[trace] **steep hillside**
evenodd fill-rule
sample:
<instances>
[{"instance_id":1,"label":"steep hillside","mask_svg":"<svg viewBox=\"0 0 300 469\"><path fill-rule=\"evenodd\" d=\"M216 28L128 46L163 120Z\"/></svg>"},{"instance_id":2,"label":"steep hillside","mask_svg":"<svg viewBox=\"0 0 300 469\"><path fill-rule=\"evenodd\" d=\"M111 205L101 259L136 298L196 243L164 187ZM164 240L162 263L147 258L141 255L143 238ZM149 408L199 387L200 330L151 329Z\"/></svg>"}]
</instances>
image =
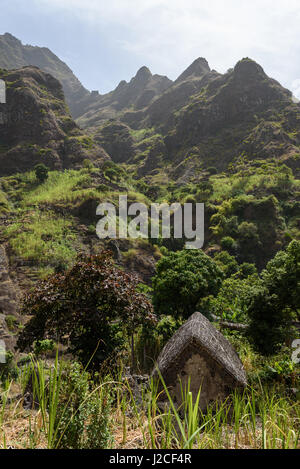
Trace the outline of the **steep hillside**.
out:
<instances>
[{"instance_id":1,"label":"steep hillside","mask_svg":"<svg viewBox=\"0 0 300 469\"><path fill-rule=\"evenodd\" d=\"M17 271L19 262L32 263L28 268L34 270L34 277L73 262L77 251L96 252L106 244L99 241L95 233L97 203L101 201L118 202L119 193L127 193L130 202L206 202L204 250L217 260L226 257L231 267L237 263L253 263L259 269L293 238L299 238L299 216L300 108L288 90L266 75L261 67L250 59L241 60L233 69L222 75L211 69L205 59L199 57L173 84L166 78L151 74L144 66L129 83L121 82L117 89L105 96L92 95L93 104L80 121L89 127L83 132L74 122L65 107L62 87L56 79L35 67L27 67L12 71L1 70L0 77L5 80L7 88L7 104L0 105L0 177L0 212L8 227L2 230L2 241L7 243L9 257ZM160 240L138 242L131 240L119 241L112 246L117 258L126 269L139 273L142 280L150 283L161 248L174 250L183 248L184 240ZM38 184L32 169L37 162L43 162L52 170L46 183ZM27 286L28 275L21 270L19 281ZM91 160L93 164L83 163L85 159Z\"/></svg>"},{"instance_id":2,"label":"steep hillside","mask_svg":"<svg viewBox=\"0 0 300 469\"><path fill-rule=\"evenodd\" d=\"M299 153L300 139L300 106L293 101L291 92L285 89L278 83L266 75L261 67L250 59L244 59L238 63L232 71L209 82L199 93L194 95L188 104L180 109L172 126L165 122L159 122L159 128L164 132L168 159L180 162L192 155L197 155L197 160L205 166L215 165L218 169L224 169L238 157L247 158L265 158L278 157L286 160Z\"/></svg>"},{"instance_id":3,"label":"steep hillside","mask_svg":"<svg viewBox=\"0 0 300 469\"><path fill-rule=\"evenodd\" d=\"M71 69L51 51L48 48L28 45L23 45L21 41L8 33L3 34L5 35L0 35L0 68L9 69L15 69L30 65L33 65L52 75L62 83L67 102L74 117L77 117L80 108L78 102L89 98L90 94L83 86L73 73Z\"/></svg>"},{"instance_id":4,"label":"steep hillside","mask_svg":"<svg viewBox=\"0 0 300 469\"><path fill-rule=\"evenodd\" d=\"M6 82L7 95L6 104L0 104L0 175L10 174L31 169L36 163L43 163L52 169L59 169L80 166L86 158L95 161L107 158L106 153L94 142L92 138L86 135L80 130L72 119L65 104L63 91L59 81L35 67L25 67L18 70L7 71L0 69L0 78Z\"/></svg>"},{"instance_id":5,"label":"steep hillside","mask_svg":"<svg viewBox=\"0 0 300 469\"><path fill-rule=\"evenodd\" d=\"M180 77L146 107L139 110L132 109L129 111L119 110L113 122L106 122L95 130L94 126L102 110L94 122L94 113L84 123L91 124L97 140L103 144L116 162L124 162L135 164L137 176L153 176L159 171L167 172L172 179L186 183L195 173L213 167L218 171L223 171L240 159L247 160L275 158L288 164L294 171L298 170L297 158L300 152L300 105L289 90L285 89L277 82L267 76L261 66L247 58L242 60L232 69L223 75L211 70L205 59L199 58ZM127 152L120 151L117 142L122 142Z\"/></svg>"}]
</instances>

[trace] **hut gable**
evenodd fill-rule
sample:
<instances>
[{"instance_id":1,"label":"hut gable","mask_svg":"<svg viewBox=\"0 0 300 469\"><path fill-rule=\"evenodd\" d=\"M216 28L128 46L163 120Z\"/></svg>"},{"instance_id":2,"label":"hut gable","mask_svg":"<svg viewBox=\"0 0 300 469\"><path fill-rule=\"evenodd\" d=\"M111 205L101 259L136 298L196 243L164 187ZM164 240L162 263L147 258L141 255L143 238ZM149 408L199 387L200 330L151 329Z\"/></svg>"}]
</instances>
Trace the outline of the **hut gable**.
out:
<instances>
[{"instance_id":1,"label":"hut gable","mask_svg":"<svg viewBox=\"0 0 300 469\"><path fill-rule=\"evenodd\" d=\"M208 403L225 398L232 389L247 386L246 375L241 362L235 350L225 338L202 314L197 312L192 315L189 319L173 336L163 349L158 359L152 375L157 376L157 367L160 371L166 384L170 389L176 401L180 400L182 384L190 380L190 388L195 397L201 387L200 407L204 408Z\"/></svg>"}]
</instances>

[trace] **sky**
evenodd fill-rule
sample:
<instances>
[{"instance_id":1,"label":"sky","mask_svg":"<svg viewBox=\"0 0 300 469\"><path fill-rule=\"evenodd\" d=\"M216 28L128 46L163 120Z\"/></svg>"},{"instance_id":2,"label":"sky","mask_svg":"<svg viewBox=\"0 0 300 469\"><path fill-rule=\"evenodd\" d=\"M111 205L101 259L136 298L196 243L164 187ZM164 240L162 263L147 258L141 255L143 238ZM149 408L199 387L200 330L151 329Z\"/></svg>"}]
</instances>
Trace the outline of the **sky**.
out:
<instances>
[{"instance_id":1,"label":"sky","mask_svg":"<svg viewBox=\"0 0 300 469\"><path fill-rule=\"evenodd\" d=\"M9 32L27 44L47 47L67 63L86 88L104 93L114 89L122 79L130 80L141 66L146 65L151 71L175 79L198 57L206 57L212 69L224 73L244 57L250 57L262 65L266 73L294 92L295 96L300 97L300 0L101 0L0 0L0 34Z\"/></svg>"}]
</instances>

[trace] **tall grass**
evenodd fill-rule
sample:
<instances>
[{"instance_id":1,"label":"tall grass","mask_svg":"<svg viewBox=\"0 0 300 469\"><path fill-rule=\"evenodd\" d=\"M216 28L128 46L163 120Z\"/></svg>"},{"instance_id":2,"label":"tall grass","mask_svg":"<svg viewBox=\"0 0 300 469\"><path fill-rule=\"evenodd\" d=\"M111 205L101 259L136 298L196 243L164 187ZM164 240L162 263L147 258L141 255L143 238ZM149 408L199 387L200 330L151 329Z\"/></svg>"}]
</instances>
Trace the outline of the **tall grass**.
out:
<instances>
[{"instance_id":1,"label":"tall grass","mask_svg":"<svg viewBox=\"0 0 300 469\"><path fill-rule=\"evenodd\" d=\"M55 448L61 447L62 443L72 441L69 436L76 427L80 434L78 441L79 447L86 447L147 448L154 449L187 448L215 449L219 448L292 449L299 448L300 420L300 402L294 401L285 395L282 388L268 388L260 384L255 388L250 386L243 392L233 392L224 402L217 402L203 410L199 408L201 388L195 396L190 390L190 382L182 390L182 402L180 406L176 405L161 375L160 382L151 378L147 387L142 388L138 399L135 391L127 379L122 378L122 368L114 379L109 375L104 376L85 390L82 397L74 407L78 393L82 393L83 385L81 380L82 373L78 375L79 384L74 386L65 400L61 402L61 396L65 390L66 366L57 357L51 368L35 360L25 367L19 377L19 384L23 390L30 379L32 384L33 398L36 403L36 410L25 411L22 407L22 399L11 400L9 396L12 388L16 383L6 382L1 393L0 416L0 447ZM98 418L95 428L91 422L97 403L101 403L97 415L104 416L106 405L109 409L109 421ZM79 413L87 407L90 413L81 413L83 421L77 419ZM21 424L23 430L12 432L13 427L18 429ZM95 435L102 437L95 442ZM111 431L111 436L104 433ZM88 406L93 401L93 407Z\"/></svg>"},{"instance_id":2,"label":"tall grass","mask_svg":"<svg viewBox=\"0 0 300 469\"><path fill-rule=\"evenodd\" d=\"M4 234L9 238L12 249L17 256L30 260L35 260L40 265L52 265L54 260L56 264L60 262L68 263L76 256L76 252L73 246L75 239L75 235L72 231L72 222L50 212L44 212L36 211L28 214L24 220L15 223L11 225L4 230Z\"/></svg>"},{"instance_id":3,"label":"tall grass","mask_svg":"<svg viewBox=\"0 0 300 469\"><path fill-rule=\"evenodd\" d=\"M27 206L36 205L42 203L70 202L76 199L82 192L83 188L87 189L91 187L91 178L86 169L78 171L74 170L56 171L51 171L47 180L42 184L31 184L28 189L23 191L22 205Z\"/></svg>"}]
</instances>

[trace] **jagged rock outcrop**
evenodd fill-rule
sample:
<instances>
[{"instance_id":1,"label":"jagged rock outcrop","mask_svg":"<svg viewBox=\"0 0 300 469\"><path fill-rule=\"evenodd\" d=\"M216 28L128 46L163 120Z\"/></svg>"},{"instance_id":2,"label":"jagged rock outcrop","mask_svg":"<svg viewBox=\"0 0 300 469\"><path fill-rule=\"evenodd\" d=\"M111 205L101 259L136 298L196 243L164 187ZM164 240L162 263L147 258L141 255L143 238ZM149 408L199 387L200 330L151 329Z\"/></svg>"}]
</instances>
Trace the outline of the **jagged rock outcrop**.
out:
<instances>
[{"instance_id":1,"label":"jagged rock outcrop","mask_svg":"<svg viewBox=\"0 0 300 469\"><path fill-rule=\"evenodd\" d=\"M94 136L96 142L103 147L110 156L114 162L118 163L127 162L134 158L135 152L135 141L131 134L130 130L131 130L128 126L118 121L109 121L102 127L98 129Z\"/></svg>"},{"instance_id":2,"label":"jagged rock outcrop","mask_svg":"<svg viewBox=\"0 0 300 469\"><path fill-rule=\"evenodd\" d=\"M176 178L188 182L190 175L195 173L195 168L215 166L218 170L224 170L238 158L259 159L275 158L283 161L297 172L297 166L295 159L299 153L300 139L300 104L294 102L292 93L266 74L260 65L248 58L239 61L235 67L223 75L210 70L206 60L200 58L195 61L171 86L142 111L129 111L120 116L120 120L135 130L141 129L154 128L156 133L162 135L164 152L153 151L153 142L147 141L148 147L144 153L144 161L139 169L139 175L144 175L160 167L162 161L158 154L163 153L164 163L169 162L171 174L176 174ZM135 160L140 161L139 155Z\"/></svg>"},{"instance_id":3,"label":"jagged rock outcrop","mask_svg":"<svg viewBox=\"0 0 300 469\"><path fill-rule=\"evenodd\" d=\"M0 340L4 340L7 351L13 349L15 342L15 338L10 332L8 328L6 319L8 316L18 318L18 310L19 294L18 289L11 279L9 273L9 265L4 245L0 245Z\"/></svg>"},{"instance_id":4,"label":"jagged rock outcrop","mask_svg":"<svg viewBox=\"0 0 300 469\"><path fill-rule=\"evenodd\" d=\"M197 154L197 160L206 166L213 165L222 170L238 156L242 156L250 158L263 158L274 157L286 159L299 153L300 137L299 127L300 109L299 105L293 102L292 93L267 76L260 65L249 59L243 59L231 70L224 75L220 75L209 81L201 91L193 96L188 105L182 107L177 113L174 123L165 138L169 158L178 163L188 158L193 154ZM288 119L287 115L297 115L297 118Z\"/></svg>"},{"instance_id":5,"label":"jagged rock outcrop","mask_svg":"<svg viewBox=\"0 0 300 469\"><path fill-rule=\"evenodd\" d=\"M138 71L135 77L133 77L129 83L123 80L119 84L115 90L107 94L98 97L92 105L88 108L87 112L78 119L78 123L83 127L96 127L108 119L117 118L127 110L139 111L145 108L167 89L173 83L165 76L153 75L147 67L143 66Z\"/></svg>"},{"instance_id":6,"label":"jagged rock outcrop","mask_svg":"<svg viewBox=\"0 0 300 469\"><path fill-rule=\"evenodd\" d=\"M203 77L206 74L211 72L211 70L207 61L205 58L197 58L180 76L176 79L175 84L184 81L188 80L187 79Z\"/></svg>"},{"instance_id":7,"label":"jagged rock outcrop","mask_svg":"<svg viewBox=\"0 0 300 469\"><path fill-rule=\"evenodd\" d=\"M32 169L36 163L44 163L51 169L60 169L80 166L85 159L90 159L95 162L108 158L104 150L90 137L86 135L80 130L72 119L66 107L62 86L55 78L35 67L25 67L18 70L0 70L0 78L6 82L6 104L0 104L0 175L7 175Z\"/></svg>"},{"instance_id":8,"label":"jagged rock outcrop","mask_svg":"<svg viewBox=\"0 0 300 469\"><path fill-rule=\"evenodd\" d=\"M32 65L38 67L42 70L52 75L60 81L63 87L67 102L75 119L82 111L82 107L84 102L89 100L91 93L85 89L69 67L52 52L48 48L29 45L23 45L21 41L8 33L3 34L5 35L0 35L0 68L4 68L10 70Z\"/></svg>"}]
</instances>

